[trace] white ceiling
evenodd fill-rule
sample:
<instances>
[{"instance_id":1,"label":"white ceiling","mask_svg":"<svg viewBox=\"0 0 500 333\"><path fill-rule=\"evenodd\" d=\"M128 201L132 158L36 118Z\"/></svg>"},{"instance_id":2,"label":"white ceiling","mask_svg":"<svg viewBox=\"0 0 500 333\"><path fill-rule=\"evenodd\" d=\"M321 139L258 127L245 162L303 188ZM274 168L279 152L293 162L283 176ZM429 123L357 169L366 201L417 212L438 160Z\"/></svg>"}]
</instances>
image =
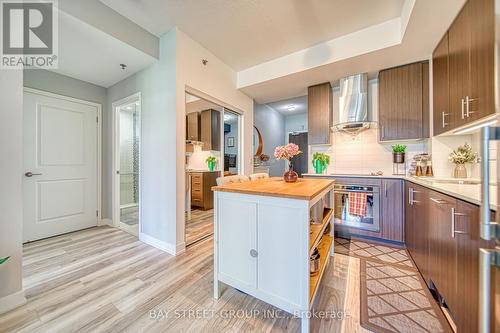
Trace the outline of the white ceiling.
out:
<instances>
[{"instance_id":1,"label":"white ceiling","mask_svg":"<svg viewBox=\"0 0 500 333\"><path fill-rule=\"evenodd\" d=\"M233 0L99 0L155 35L159 36L175 26L197 41L235 70L241 70L308 47L400 16L405 0Z\"/></svg>"},{"instance_id":2,"label":"white ceiling","mask_svg":"<svg viewBox=\"0 0 500 333\"><path fill-rule=\"evenodd\" d=\"M186 113L199 112L210 109L216 110L220 112L224 109L220 106L204 99L202 99L196 96L186 93Z\"/></svg>"},{"instance_id":3,"label":"white ceiling","mask_svg":"<svg viewBox=\"0 0 500 333\"><path fill-rule=\"evenodd\" d=\"M107 88L146 67L153 63L156 59L90 25L83 22L66 13L59 11L59 57L58 55L59 68L52 71ZM125 71L120 68L121 63L128 65Z\"/></svg>"},{"instance_id":4,"label":"white ceiling","mask_svg":"<svg viewBox=\"0 0 500 333\"><path fill-rule=\"evenodd\" d=\"M295 98L283 100L275 102L267 103L267 107L268 106L285 116L295 115L300 114L307 113L308 108L307 101L307 96L303 96Z\"/></svg>"}]
</instances>

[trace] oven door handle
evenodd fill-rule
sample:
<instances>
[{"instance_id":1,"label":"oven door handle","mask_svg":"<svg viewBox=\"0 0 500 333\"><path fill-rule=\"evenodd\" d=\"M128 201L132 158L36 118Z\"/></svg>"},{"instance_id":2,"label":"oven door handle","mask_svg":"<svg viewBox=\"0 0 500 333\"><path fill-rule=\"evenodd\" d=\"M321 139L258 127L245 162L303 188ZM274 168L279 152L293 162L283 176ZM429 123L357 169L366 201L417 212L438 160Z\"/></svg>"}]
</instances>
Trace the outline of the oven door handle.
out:
<instances>
[{"instance_id":1,"label":"oven door handle","mask_svg":"<svg viewBox=\"0 0 500 333\"><path fill-rule=\"evenodd\" d=\"M341 191L335 190L334 193L337 194L337 193L340 194L358 193L365 193L369 196L373 196L375 193L376 192L360 191Z\"/></svg>"}]
</instances>

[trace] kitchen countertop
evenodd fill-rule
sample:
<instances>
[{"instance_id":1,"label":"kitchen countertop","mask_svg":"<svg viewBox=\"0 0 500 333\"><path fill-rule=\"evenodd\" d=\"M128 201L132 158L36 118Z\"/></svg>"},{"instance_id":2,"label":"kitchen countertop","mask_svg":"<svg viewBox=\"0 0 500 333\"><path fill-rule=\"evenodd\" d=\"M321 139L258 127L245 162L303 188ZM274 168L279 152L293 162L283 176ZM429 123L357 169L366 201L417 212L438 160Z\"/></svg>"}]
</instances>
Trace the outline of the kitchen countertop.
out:
<instances>
[{"instance_id":1,"label":"kitchen countertop","mask_svg":"<svg viewBox=\"0 0 500 333\"><path fill-rule=\"evenodd\" d=\"M259 180L236 183L231 183L219 186L212 187L212 191L233 192L245 194L279 197L304 200L311 200L329 188L333 188L334 180L318 179L306 179L300 178L296 183L288 183L284 182L282 177L273 177Z\"/></svg>"},{"instance_id":2,"label":"kitchen countertop","mask_svg":"<svg viewBox=\"0 0 500 333\"><path fill-rule=\"evenodd\" d=\"M207 169L198 169L200 170L192 169L186 169L185 172L190 173L195 173L212 172L220 172L222 171L218 170L211 171Z\"/></svg>"},{"instance_id":3,"label":"kitchen countertop","mask_svg":"<svg viewBox=\"0 0 500 333\"><path fill-rule=\"evenodd\" d=\"M409 176L385 175L376 176L366 175L333 174L332 174L303 174L303 176L310 177L330 177L367 178L392 179L400 179L409 181L414 183L456 198L479 206L481 203L481 185L474 183L477 179L464 179L465 183L459 183L460 180L454 179L445 179L422 177ZM491 210L496 211L498 206L497 199L497 185L490 185L490 206Z\"/></svg>"}]
</instances>

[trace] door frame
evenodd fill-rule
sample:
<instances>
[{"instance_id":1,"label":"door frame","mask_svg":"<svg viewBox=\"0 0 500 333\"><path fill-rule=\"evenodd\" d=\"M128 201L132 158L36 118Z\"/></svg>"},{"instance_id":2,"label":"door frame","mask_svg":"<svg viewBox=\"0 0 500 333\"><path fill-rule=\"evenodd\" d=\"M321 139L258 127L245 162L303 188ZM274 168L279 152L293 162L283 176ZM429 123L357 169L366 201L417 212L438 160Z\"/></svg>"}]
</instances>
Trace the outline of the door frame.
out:
<instances>
[{"instance_id":1,"label":"door frame","mask_svg":"<svg viewBox=\"0 0 500 333\"><path fill-rule=\"evenodd\" d=\"M119 154L120 152L118 145L119 145L119 117L118 115L120 107L135 102L139 102L140 107L139 120L140 121L139 128L140 132L138 165L139 163L139 200L138 204L139 208L138 219L138 231L137 238L141 233L142 211L142 197L143 199L142 191L143 187L142 180L142 155L143 151L142 149L143 145L142 140L143 136L142 119L142 99L141 92L137 92L133 94L112 103L112 185L112 226L120 229L120 182L116 180L120 175L116 173L118 169L118 162L120 158Z\"/></svg>"},{"instance_id":2,"label":"door frame","mask_svg":"<svg viewBox=\"0 0 500 333\"><path fill-rule=\"evenodd\" d=\"M97 207L97 214L96 221L97 226L108 224L103 221L102 214L102 144L102 104L89 101L72 97L50 92L33 88L23 87L23 99L26 92L36 94L43 96L55 98L63 100L82 104L92 106L97 108L97 117L96 121L97 125L97 148L96 152L97 156L96 164L97 172L97 185L96 189ZM24 161L23 163L23 169L24 167Z\"/></svg>"}]
</instances>

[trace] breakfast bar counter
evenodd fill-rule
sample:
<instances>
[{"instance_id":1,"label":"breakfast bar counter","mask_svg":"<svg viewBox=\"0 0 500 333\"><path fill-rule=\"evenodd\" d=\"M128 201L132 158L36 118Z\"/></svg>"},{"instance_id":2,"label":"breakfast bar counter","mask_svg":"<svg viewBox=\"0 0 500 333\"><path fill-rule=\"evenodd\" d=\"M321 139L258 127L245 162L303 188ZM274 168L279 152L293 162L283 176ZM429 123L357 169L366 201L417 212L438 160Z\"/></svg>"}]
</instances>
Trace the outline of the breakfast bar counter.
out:
<instances>
[{"instance_id":1,"label":"breakfast bar counter","mask_svg":"<svg viewBox=\"0 0 500 333\"><path fill-rule=\"evenodd\" d=\"M222 185L213 187L214 195L214 297L219 298L221 293L220 284L224 283L301 318L302 332L309 332L310 311L322 277L333 251L333 225L331 221L333 210L333 180L325 179L300 179L295 183L285 183L282 178L269 178L267 179ZM310 261L312 255L317 260Z\"/></svg>"}]
</instances>

